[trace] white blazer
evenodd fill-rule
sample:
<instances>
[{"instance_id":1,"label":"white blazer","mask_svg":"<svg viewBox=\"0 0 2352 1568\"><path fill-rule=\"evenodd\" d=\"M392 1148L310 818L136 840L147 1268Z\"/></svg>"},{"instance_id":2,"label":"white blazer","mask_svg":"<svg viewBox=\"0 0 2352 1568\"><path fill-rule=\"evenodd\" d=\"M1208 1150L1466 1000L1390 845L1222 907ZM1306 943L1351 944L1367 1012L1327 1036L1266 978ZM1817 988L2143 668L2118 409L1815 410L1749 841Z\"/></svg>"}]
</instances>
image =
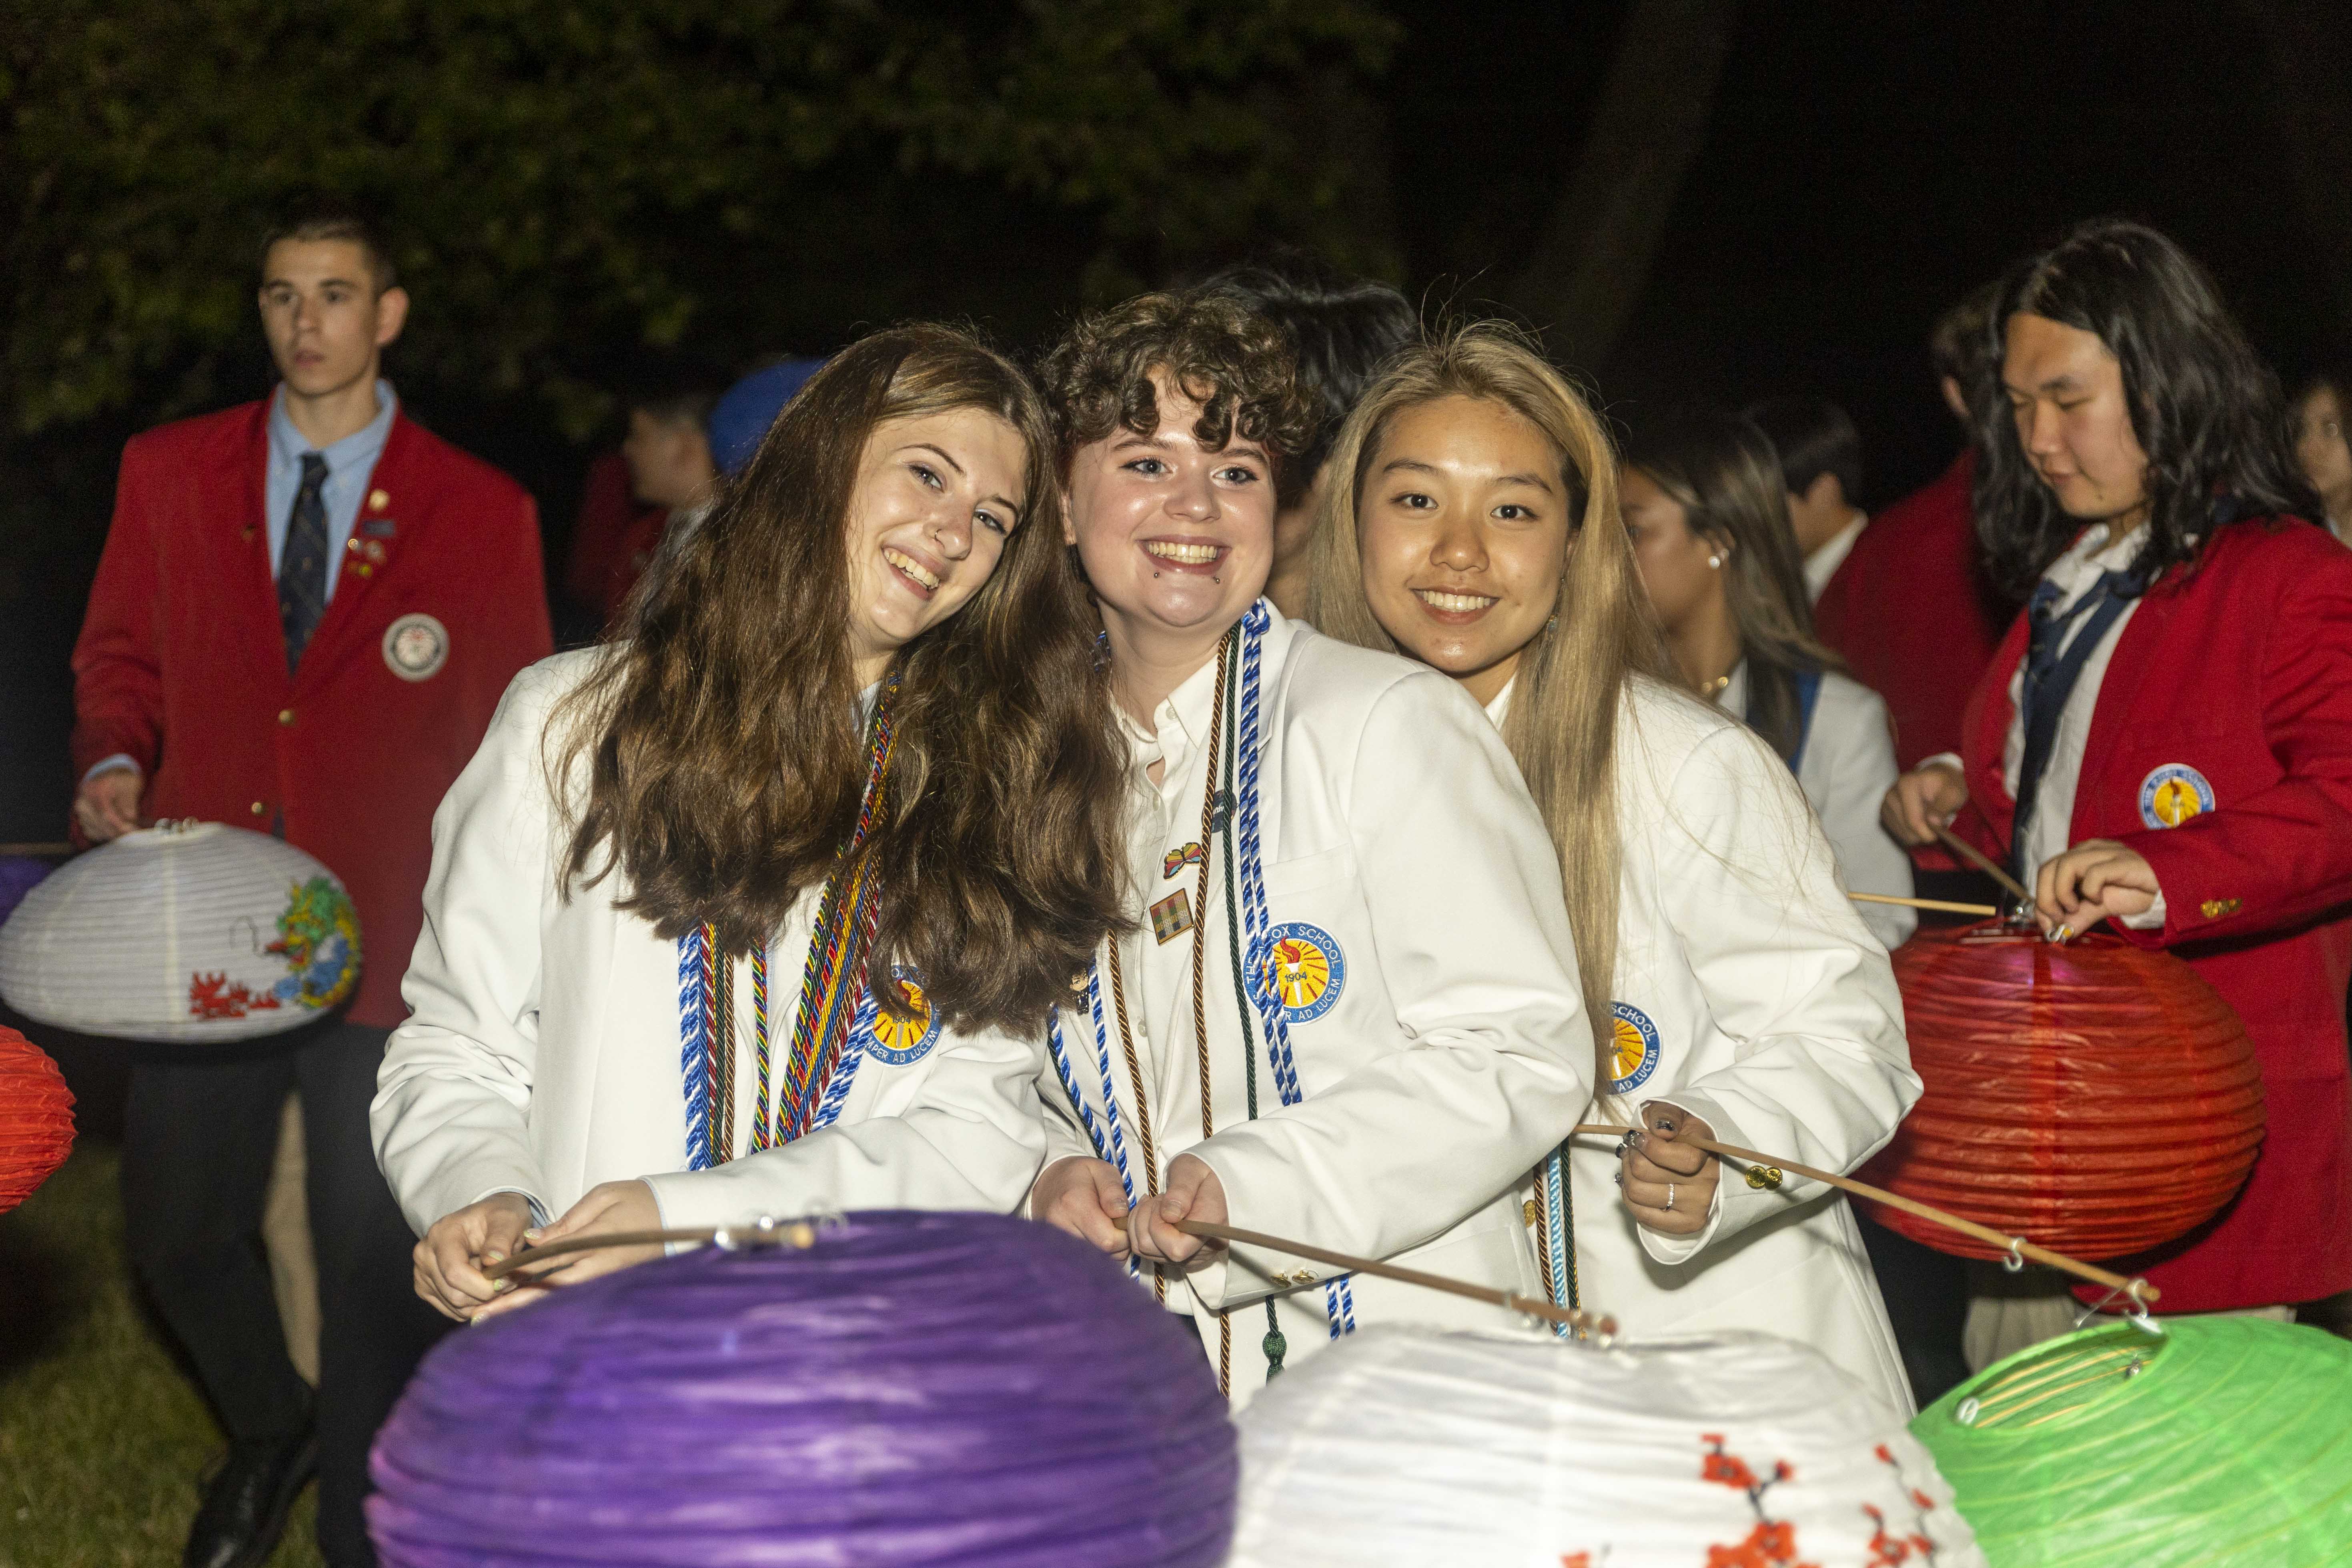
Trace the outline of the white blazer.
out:
<instances>
[{"instance_id":1,"label":"white blazer","mask_svg":"<svg viewBox=\"0 0 2352 1568\"><path fill-rule=\"evenodd\" d=\"M1860 683L1837 672L1824 672L1796 777L1833 850L1838 869L1848 889L1909 898L1915 890L1910 858L1885 830L1878 816L1883 799L1898 777L1887 711L1881 697ZM1889 949L1901 945L1916 928L1916 911L1899 906L1860 904L1855 907L1864 925ZM1743 659L1717 700L1719 707L1736 716L1745 712L1747 666Z\"/></svg>"},{"instance_id":2,"label":"white blazer","mask_svg":"<svg viewBox=\"0 0 2352 1568\"><path fill-rule=\"evenodd\" d=\"M1218 1173L1235 1226L1541 1297L1541 1279L1516 1188L1588 1100L1591 1050L1551 845L1507 750L1458 685L1425 667L1332 640L1274 613L1262 649L1262 860L1271 922L1316 951L1308 981L1288 980L1289 1037L1303 1100L1283 1108L1252 1016L1259 1117L1251 1121L1230 946L1222 837L1212 839L1204 976L1214 1136L1202 1140L1190 930L1160 942L1150 921L1122 941L1121 962L1160 1169L1188 1151ZM1183 853L1200 841L1213 664L1181 686L1155 714L1156 736L1135 732L1130 875L1136 914L1179 889L1192 907L1200 870ZM1168 1307L1192 1314L1212 1360L1219 1353L1219 1311L1231 1312L1234 1398L1243 1402L1265 1384L1265 1299L1274 1296L1291 1365L1331 1341L1323 1265L1248 1246L1169 1282ZM1512 1330L1519 1320L1492 1306L1361 1276L1349 1283L1354 1323L1415 1321ZM1079 1096L1099 1129L1107 1120L1094 1026L1083 1006L1063 1013L1060 1030ZM1107 995L1104 1024L1137 1194L1145 1193L1135 1088ZM1051 1065L1038 1081L1049 1116L1049 1159L1095 1153ZM1167 777L1155 786L1144 769L1163 755Z\"/></svg>"},{"instance_id":3,"label":"white blazer","mask_svg":"<svg viewBox=\"0 0 2352 1568\"><path fill-rule=\"evenodd\" d=\"M1616 1094L1626 1115L1658 1101L1705 1118L1719 1141L1844 1173L1885 1145L1922 1089L1908 1062L1900 998L1885 952L1839 889L1830 848L1782 762L1745 724L1651 680L1629 684L1618 730L1617 793L1622 849L1619 948L1612 993L1616 1011ZM1568 1162L1580 1292L1584 1305L1617 1315L1623 1333L1641 1339L1735 1328L1760 1330L1811 1343L1906 1414L1914 1408L1896 1346L1853 1216L1837 1191L1786 1173L1777 1187L1753 1186L1727 1164L1704 1232L1673 1238L1637 1226L1621 1200L1615 1144L1583 1137ZM1487 710L1498 725L1513 693L1507 688Z\"/></svg>"},{"instance_id":4,"label":"white blazer","mask_svg":"<svg viewBox=\"0 0 2352 1568\"><path fill-rule=\"evenodd\" d=\"M563 895L555 879L564 847L550 794L541 742L551 706L588 674L597 652L559 654L520 673L501 700L485 740L436 812L423 930L402 989L413 1015L391 1036L371 1117L378 1161L411 1226L421 1234L443 1215L501 1190L522 1194L551 1219L604 1180L646 1178L669 1226L716 1225L826 1208L1016 1208L1036 1173L1044 1147L1032 1089L1037 1046L997 1034L955 1037L933 1025L919 1038L894 1036L898 1061L865 1057L834 1126L703 1173L687 1171L678 950L642 919L615 910L617 875ZM779 1060L790 1036L818 891L811 889L780 931L770 963L770 1025ZM736 961L737 1147L750 1136L753 1084L750 962Z\"/></svg>"}]
</instances>

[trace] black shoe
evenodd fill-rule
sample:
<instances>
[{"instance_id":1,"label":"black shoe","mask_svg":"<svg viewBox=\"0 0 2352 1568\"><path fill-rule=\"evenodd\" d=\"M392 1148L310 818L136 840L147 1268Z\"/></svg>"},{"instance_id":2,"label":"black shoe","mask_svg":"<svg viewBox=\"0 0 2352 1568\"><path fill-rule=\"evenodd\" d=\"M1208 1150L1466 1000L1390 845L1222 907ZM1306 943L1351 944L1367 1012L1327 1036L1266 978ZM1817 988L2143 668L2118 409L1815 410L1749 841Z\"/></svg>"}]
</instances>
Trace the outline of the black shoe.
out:
<instances>
[{"instance_id":1,"label":"black shoe","mask_svg":"<svg viewBox=\"0 0 2352 1568\"><path fill-rule=\"evenodd\" d=\"M232 1441L225 1462L207 1484L183 1555L183 1568L257 1568L268 1558L281 1535L290 1506L317 1467L315 1436L308 1430L286 1438Z\"/></svg>"}]
</instances>

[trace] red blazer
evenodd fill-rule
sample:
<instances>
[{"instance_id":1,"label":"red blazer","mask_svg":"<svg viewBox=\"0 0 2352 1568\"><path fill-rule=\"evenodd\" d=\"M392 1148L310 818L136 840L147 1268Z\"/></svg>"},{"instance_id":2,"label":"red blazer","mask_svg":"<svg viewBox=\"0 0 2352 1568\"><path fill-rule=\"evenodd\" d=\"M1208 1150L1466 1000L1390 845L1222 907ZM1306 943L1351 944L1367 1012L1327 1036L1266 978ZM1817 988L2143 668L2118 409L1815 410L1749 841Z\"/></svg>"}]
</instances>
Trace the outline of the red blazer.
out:
<instances>
[{"instance_id":1,"label":"red blazer","mask_svg":"<svg viewBox=\"0 0 2352 1568\"><path fill-rule=\"evenodd\" d=\"M1974 450L1968 450L1933 484L1884 510L1865 527L1813 608L1817 634L1847 659L1854 677L1884 697L1893 723L1898 765L1906 771L1929 755L1961 750L1963 715L1975 683L2015 612L1986 578L1971 515Z\"/></svg>"},{"instance_id":2,"label":"red blazer","mask_svg":"<svg viewBox=\"0 0 2352 1568\"><path fill-rule=\"evenodd\" d=\"M2265 1087L2268 1133L2248 1185L2217 1220L2135 1265L2163 1290L2163 1310L2194 1311L2309 1300L2352 1288L2352 1105L2347 1105L2347 987L2352 977L2352 554L2323 530L2289 519L2226 526L2193 573L2176 568L2151 589L2126 624L2097 697L2069 839L2117 839L2147 858L2164 890L2168 918L2161 931L2119 932L2136 943L2175 951L2234 1005L2254 1043ZM1954 828L2003 856L2015 808L2002 784L2002 749L2013 710L2008 689L2027 642L2021 616L1984 673L1969 709L1964 757L1971 803ZM2210 795L2210 805L2173 826L2149 826L2160 805ZM2170 769L2194 770L2207 790L2189 780L2142 807Z\"/></svg>"},{"instance_id":3,"label":"red blazer","mask_svg":"<svg viewBox=\"0 0 2352 1568\"><path fill-rule=\"evenodd\" d=\"M619 450L602 453L589 466L566 561L564 586L572 600L607 618L638 573L629 570L616 593L614 584L649 526L658 537L658 525L667 514L663 509L640 505L632 495L629 470Z\"/></svg>"},{"instance_id":4,"label":"red blazer","mask_svg":"<svg viewBox=\"0 0 2352 1568\"><path fill-rule=\"evenodd\" d=\"M359 911L364 958L351 1020L388 1028L405 1017L398 989L419 931L433 810L480 742L496 702L515 672L551 651L534 501L512 479L398 415L371 479L331 601L289 680L264 519L268 402L160 426L126 444L111 523L74 658L77 720L71 749L78 775L109 754L128 753L145 770L147 815L215 820L265 830L282 815L286 840L315 856L346 882Z\"/></svg>"}]
</instances>

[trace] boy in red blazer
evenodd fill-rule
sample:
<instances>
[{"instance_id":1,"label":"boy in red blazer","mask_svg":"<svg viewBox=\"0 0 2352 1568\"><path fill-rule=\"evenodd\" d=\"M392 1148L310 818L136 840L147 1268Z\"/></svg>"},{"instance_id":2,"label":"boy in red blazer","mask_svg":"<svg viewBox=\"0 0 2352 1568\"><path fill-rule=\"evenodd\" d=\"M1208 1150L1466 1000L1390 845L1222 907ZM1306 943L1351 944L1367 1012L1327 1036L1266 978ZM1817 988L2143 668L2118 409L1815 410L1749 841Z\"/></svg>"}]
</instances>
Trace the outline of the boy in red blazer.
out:
<instances>
[{"instance_id":1,"label":"boy in red blazer","mask_svg":"<svg viewBox=\"0 0 2352 1568\"><path fill-rule=\"evenodd\" d=\"M191 1568L225 1568L264 1561L317 1454L320 1544L331 1565L373 1563L361 1512L368 1443L439 1323L409 1289L411 1237L373 1160L367 1118L385 1037L405 1016L398 987L419 931L433 809L476 748L509 679L551 650L534 503L511 479L408 420L378 371L409 304L374 234L354 216L319 208L276 231L265 248L259 311L282 382L271 398L145 432L125 447L110 532L76 651L75 826L95 842L158 817L199 817L278 834L322 860L351 889L365 950L360 987L344 1015L238 1055L156 1056L133 1066L122 1163L132 1259L229 1430L229 1458L206 1490L183 1558ZM322 1321L317 1400L289 1364L256 1237L284 1095L300 1091Z\"/></svg>"},{"instance_id":2,"label":"boy in red blazer","mask_svg":"<svg viewBox=\"0 0 2352 1568\"><path fill-rule=\"evenodd\" d=\"M1927 845L1945 822L2011 866L2036 893L2036 915L2056 941L2106 921L2131 942L2177 952L2236 1007L2254 1044L2264 1079L2269 1131L2248 1184L2217 1219L2146 1257L2109 1266L2148 1276L2170 1312L2288 1308L2352 1287L2352 1138L2343 999L2352 966L2352 554L2310 523L2274 383L2254 358L2200 268L2159 234L2131 224L2087 224L2008 277L1994 318L2006 401L1984 429L1978 503L1996 569L2032 596L1975 690L1965 728L1965 757L1930 758L1890 790L1884 816L1898 838ZM2004 1307L1979 1352L1995 1354L2064 1327L2072 1301L2053 1293L2041 1312Z\"/></svg>"}]
</instances>

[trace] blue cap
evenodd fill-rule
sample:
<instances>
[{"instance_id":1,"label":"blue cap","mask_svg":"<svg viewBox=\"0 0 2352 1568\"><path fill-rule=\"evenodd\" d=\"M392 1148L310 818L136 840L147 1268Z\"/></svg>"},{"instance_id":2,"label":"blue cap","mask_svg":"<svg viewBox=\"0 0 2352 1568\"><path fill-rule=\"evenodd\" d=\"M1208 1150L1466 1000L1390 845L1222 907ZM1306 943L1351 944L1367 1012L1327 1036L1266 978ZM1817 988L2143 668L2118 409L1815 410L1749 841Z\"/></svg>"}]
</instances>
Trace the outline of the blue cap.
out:
<instances>
[{"instance_id":1,"label":"blue cap","mask_svg":"<svg viewBox=\"0 0 2352 1568\"><path fill-rule=\"evenodd\" d=\"M746 466L781 411L806 381L826 362L823 358L788 357L748 374L729 389L715 405L708 422L708 435L713 458L720 472L732 478Z\"/></svg>"}]
</instances>

